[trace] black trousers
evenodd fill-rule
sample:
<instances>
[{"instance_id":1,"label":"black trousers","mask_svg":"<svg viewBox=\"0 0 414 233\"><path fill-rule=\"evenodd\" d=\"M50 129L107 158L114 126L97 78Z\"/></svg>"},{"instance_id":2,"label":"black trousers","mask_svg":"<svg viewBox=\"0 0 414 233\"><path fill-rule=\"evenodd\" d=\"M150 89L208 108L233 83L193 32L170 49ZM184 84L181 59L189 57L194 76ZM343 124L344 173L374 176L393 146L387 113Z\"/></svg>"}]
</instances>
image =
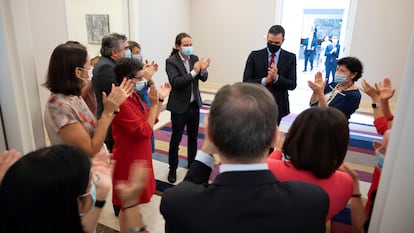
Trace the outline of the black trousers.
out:
<instances>
[{"instance_id":1,"label":"black trousers","mask_svg":"<svg viewBox=\"0 0 414 233\"><path fill-rule=\"evenodd\" d=\"M188 153L187 152L188 160L188 168L194 160L197 150L197 144L199 123L200 109L196 102L192 102L188 108L185 112L180 114L171 112L172 130L172 134L169 147L169 163L170 169L177 169L178 165L178 155L179 145L181 141L185 126L186 126L187 132L188 141L187 145Z\"/></svg>"}]
</instances>

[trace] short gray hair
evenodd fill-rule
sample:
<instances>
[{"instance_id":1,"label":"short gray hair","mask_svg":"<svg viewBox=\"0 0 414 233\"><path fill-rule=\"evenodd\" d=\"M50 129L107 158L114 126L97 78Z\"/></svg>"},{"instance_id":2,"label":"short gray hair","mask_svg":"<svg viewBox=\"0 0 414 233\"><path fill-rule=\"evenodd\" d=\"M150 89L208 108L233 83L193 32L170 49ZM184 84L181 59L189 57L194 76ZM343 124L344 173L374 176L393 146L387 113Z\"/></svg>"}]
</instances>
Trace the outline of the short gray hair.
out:
<instances>
[{"instance_id":1,"label":"short gray hair","mask_svg":"<svg viewBox=\"0 0 414 233\"><path fill-rule=\"evenodd\" d=\"M112 54L112 50L114 49L119 51L120 49L121 51L121 46L126 40L127 42L127 37L124 35L116 33L110 33L112 34L105 35L102 39L101 47L100 52L103 57L110 57Z\"/></svg>"}]
</instances>

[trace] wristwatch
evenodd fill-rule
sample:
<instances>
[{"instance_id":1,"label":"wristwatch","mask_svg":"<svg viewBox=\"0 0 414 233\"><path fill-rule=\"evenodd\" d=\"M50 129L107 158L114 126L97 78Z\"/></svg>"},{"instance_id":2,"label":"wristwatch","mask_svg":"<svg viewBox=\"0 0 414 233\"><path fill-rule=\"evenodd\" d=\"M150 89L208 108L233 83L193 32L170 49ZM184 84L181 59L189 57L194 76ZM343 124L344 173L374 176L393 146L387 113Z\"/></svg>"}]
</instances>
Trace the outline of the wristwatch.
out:
<instances>
[{"instance_id":1,"label":"wristwatch","mask_svg":"<svg viewBox=\"0 0 414 233\"><path fill-rule=\"evenodd\" d=\"M95 205L94 206L98 208L103 208L106 202L105 200L101 201L100 200L96 200L95 203Z\"/></svg>"},{"instance_id":2,"label":"wristwatch","mask_svg":"<svg viewBox=\"0 0 414 233\"><path fill-rule=\"evenodd\" d=\"M128 229L128 233L132 233L145 232L146 230L146 225L141 226L143 227L131 228Z\"/></svg>"},{"instance_id":3,"label":"wristwatch","mask_svg":"<svg viewBox=\"0 0 414 233\"><path fill-rule=\"evenodd\" d=\"M372 108L377 108L381 107L381 104L379 103L372 103Z\"/></svg>"}]
</instances>

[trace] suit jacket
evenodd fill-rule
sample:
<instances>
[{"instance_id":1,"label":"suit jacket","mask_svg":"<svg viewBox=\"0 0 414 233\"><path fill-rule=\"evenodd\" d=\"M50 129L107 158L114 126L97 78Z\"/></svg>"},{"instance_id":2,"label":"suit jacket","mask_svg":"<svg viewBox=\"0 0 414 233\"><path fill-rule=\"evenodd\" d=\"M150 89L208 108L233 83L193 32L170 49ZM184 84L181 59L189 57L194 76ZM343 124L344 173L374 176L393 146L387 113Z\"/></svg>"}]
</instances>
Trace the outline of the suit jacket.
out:
<instances>
[{"instance_id":1,"label":"suit jacket","mask_svg":"<svg viewBox=\"0 0 414 233\"><path fill-rule=\"evenodd\" d=\"M315 51L316 48L318 44L317 43L317 38L315 37L314 36L311 42L311 49L309 50ZM304 50L308 50L308 48L309 38L305 38L303 42Z\"/></svg>"},{"instance_id":2,"label":"suit jacket","mask_svg":"<svg viewBox=\"0 0 414 233\"><path fill-rule=\"evenodd\" d=\"M199 89L199 85L198 81L200 80L204 82L208 79L208 73L206 72L202 74L201 72L193 78L191 74L187 72L187 71L179 54L175 53L169 57L166 61L166 70L168 77L170 83L172 87L169 97L167 105L167 110L176 113L184 113L187 109L190 104L191 93L193 89L195 100L200 107L202 106L202 102L200 93ZM192 70L195 63L200 59L195 55L191 55L189 59L190 71Z\"/></svg>"},{"instance_id":3,"label":"suit jacket","mask_svg":"<svg viewBox=\"0 0 414 233\"><path fill-rule=\"evenodd\" d=\"M190 168L184 181L176 186L165 191L161 199L160 210L165 220L166 233L195 233L208 233L212 232L221 233L235 232L240 233L249 233L288 232L292 233L315 232L325 233L325 218L329 205L329 199L326 193L319 187L313 184L295 181L279 182L269 170L224 172L218 175L212 184L208 184L208 179L212 169L196 159Z\"/></svg>"},{"instance_id":4,"label":"suit jacket","mask_svg":"<svg viewBox=\"0 0 414 233\"><path fill-rule=\"evenodd\" d=\"M334 48L334 47L332 44L328 45L325 51L326 61L325 59L325 64L327 65L331 64L336 66L337 62L337 58L339 57L340 47L339 43L335 46L337 50L333 53L331 53Z\"/></svg>"},{"instance_id":5,"label":"suit jacket","mask_svg":"<svg viewBox=\"0 0 414 233\"><path fill-rule=\"evenodd\" d=\"M274 97L278 106L280 119L290 113L289 101L288 96L288 90L293 90L297 87L296 68L296 55L285 50L281 49L277 66L279 78L277 82L273 83L273 92L272 94ZM261 83L262 78L266 77L269 65L268 52L266 47L264 49L251 52L247 60L244 72L243 82Z\"/></svg>"},{"instance_id":6,"label":"suit jacket","mask_svg":"<svg viewBox=\"0 0 414 233\"><path fill-rule=\"evenodd\" d=\"M93 74L92 83L96 98L97 102L97 118L100 119L103 109L102 96L102 92L105 92L108 96L111 91L112 83L116 84L116 80L114 72L115 61L110 58L106 57L101 57L98 62L95 66L93 70Z\"/></svg>"}]
</instances>

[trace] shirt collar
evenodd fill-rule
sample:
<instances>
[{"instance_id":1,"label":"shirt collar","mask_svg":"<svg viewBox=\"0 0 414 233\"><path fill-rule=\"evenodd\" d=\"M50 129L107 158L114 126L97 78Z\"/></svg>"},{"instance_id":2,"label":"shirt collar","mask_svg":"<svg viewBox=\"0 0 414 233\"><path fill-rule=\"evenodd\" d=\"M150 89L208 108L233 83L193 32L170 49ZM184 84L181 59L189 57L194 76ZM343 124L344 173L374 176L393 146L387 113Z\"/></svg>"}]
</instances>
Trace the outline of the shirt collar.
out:
<instances>
[{"instance_id":1,"label":"shirt collar","mask_svg":"<svg viewBox=\"0 0 414 233\"><path fill-rule=\"evenodd\" d=\"M187 59L182 56L180 52L177 52L183 62L185 62L189 60L190 58L190 56L187 57Z\"/></svg>"},{"instance_id":2,"label":"shirt collar","mask_svg":"<svg viewBox=\"0 0 414 233\"><path fill-rule=\"evenodd\" d=\"M276 57L279 57L279 55L282 49L281 48L275 53ZM269 59L270 58L272 53L270 52L268 48L267 49Z\"/></svg>"},{"instance_id":3,"label":"shirt collar","mask_svg":"<svg viewBox=\"0 0 414 233\"><path fill-rule=\"evenodd\" d=\"M267 170L269 169L267 163L258 163L256 164L221 164L219 168L220 173L226 172L237 171L244 171L263 170Z\"/></svg>"}]
</instances>

